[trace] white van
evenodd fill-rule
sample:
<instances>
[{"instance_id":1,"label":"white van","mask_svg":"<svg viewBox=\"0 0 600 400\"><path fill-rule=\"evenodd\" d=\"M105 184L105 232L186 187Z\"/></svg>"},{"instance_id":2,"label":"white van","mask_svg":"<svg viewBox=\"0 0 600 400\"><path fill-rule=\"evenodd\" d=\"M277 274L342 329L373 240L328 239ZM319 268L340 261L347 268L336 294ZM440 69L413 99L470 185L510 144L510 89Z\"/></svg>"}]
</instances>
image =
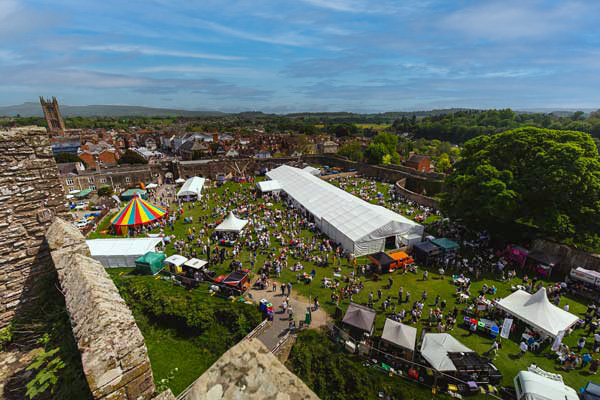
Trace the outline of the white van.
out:
<instances>
[{"instance_id":1,"label":"white van","mask_svg":"<svg viewBox=\"0 0 600 400\"><path fill-rule=\"evenodd\" d=\"M517 396L517 400L579 400L577 392L572 388L565 385L562 381L562 377L558 376L561 379L547 377L548 373L545 374L546 376L530 371L520 371L514 379L514 384Z\"/></svg>"}]
</instances>

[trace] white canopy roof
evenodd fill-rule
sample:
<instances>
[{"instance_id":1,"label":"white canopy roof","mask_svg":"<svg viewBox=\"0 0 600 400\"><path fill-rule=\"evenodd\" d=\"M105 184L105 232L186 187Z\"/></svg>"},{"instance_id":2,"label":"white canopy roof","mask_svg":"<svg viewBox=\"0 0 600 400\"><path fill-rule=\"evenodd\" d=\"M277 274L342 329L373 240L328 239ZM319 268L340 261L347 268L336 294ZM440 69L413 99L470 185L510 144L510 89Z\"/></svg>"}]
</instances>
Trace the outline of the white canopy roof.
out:
<instances>
[{"instance_id":1,"label":"white canopy roof","mask_svg":"<svg viewBox=\"0 0 600 400\"><path fill-rule=\"evenodd\" d=\"M168 263L176 266L180 266L189 260L185 257L180 255L175 254L175 255L170 256L164 260L164 263Z\"/></svg>"},{"instance_id":2,"label":"white canopy roof","mask_svg":"<svg viewBox=\"0 0 600 400\"><path fill-rule=\"evenodd\" d=\"M192 258L192 259L187 260L183 265L196 269L200 269L208 263L207 261L201 260L196 258Z\"/></svg>"},{"instance_id":3,"label":"white canopy roof","mask_svg":"<svg viewBox=\"0 0 600 400\"><path fill-rule=\"evenodd\" d=\"M417 334L417 328L406 325L388 318L386 319L382 335L382 339L395 345L414 351Z\"/></svg>"},{"instance_id":4,"label":"white canopy roof","mask_svg":"<svg viewBox=\"0 0 600 400\"><path fill-rule=\"evenodd\" d=\"M228 216L224 220L224 221L215 228L216 231L223 232L239 232L245 227L249 220L244 220L237 217L231 211Z\"/></svg>"},{"instance_id":5,"label":"white canopy roof","mask_svg":"<svg viewBox=\"0 0 600 400\"><path fill-rule=\"evenodd\" d=\"M474 351L465 346L452 336L446 333L429 333L425 334L421 348L421 354L435 370L443 372L446 371L457 371L451 359L447 355L449 352L453 353L461 352L472 352Z\"/></svg>"},{"instance_id":6,"label":"white canopy roof","mask_svg":"<svg viewBox=\"0 0 600 400\"><path fill-rule=\"evenodd\" d=\"M147 187L145 188L150 189L157 188L158 186L158 185L154 183L151 183L145 186Z\"/></svg>"},{"instance_id":7,"label":"white canopy roof","mask_svg":"<svg viewBox=\"0 0 600 400\"><path fill-rule=\"evenodd\" d=\"M185 181L185 179L181 178L179 178L174 181L177 183L184 183Z\"/></svg>"},{"instance_id":8,"label":"white canopy roof","mask_svg":"<svg viewBox=\"0 0 600 400\"><path fill-rule=\"evenodd\" d=\"M313 166L307 166L303 168L303 170L315 176L319 176L321 172L320 169L312 167Z\"/></svg>"},{"instance_id":9,"label":"white canopy roof","mask_svg":"<svg viewBox=\"0 0 600 400\"><path fill-rule=\"evenodd\" d=\"M270 179L279 181L283 189L290 197L313 215L316 223L322 231L349 251L359 256L385 250L385 238L392 236L396 238L399 243L399 235L410 233L421 234L423 230L423 226L383 207L369 203L312 175L306 171L285 165L283 165L266 173Z\"/></svg>"},{"instance_id":10,"label":"white canopy roof","mask_svg":"<svg viewBox=\"0 0 600 400\"><path fill-rule=\"evenodd\" d=\"M269 180L265 181L257 182L257 186L261 192L265 193L266 192L276 191L280 191L282 188L281 184L276 180Z\"/></svg>"},{"instance_id":11,"label":"white canopy roof","mask_svg":"<svg viewBox=\"0 0 600 400\"><path fill-rule=\"evenodd\" d=\"M556 337L561 330L567 330L580 319L579 317L551 304L546 295L546 290L543 286L539 291L532 295L522 290L518 290L510 295L502 299L496 303L498 307L520 319L537 329L551 336Z\"/></svg>"},{"instance_id":12,"label":"white canopy roof","mask_svg":"<svg viewBox=\"0 0 600 400\"><path fill-rule=\"evenodd\" d=\"M135 267L135 260L150 251L155 251L155 247L162 242L162 238L114 238L112 239L101 239L87 240L86 243L89 247L92 258L102 263L103 266L108 268L115 267Z\"/></svg>"},{"instance_id":13,"label":"white canopy roof","mask_svg":"<svg viewBox=\"0 0 600 400\"><path fill-rule=\"evenodd\" d=\"M195 177L190 178L186 181L178 192L176 197L195 196L201 197L201 193L205 180L204 178L199 177L195 176Z\"/></svg>"},{"instance_id":14,"label":"white canopy roof","mask_svg":"<svg viewBox=\"0 0 600 400\"><path fill-rule=\"evenodd\" d=\"M520 398L524 400L551 400L555 399L568 400L578 400L579 398L576 391L572 388L557 380L550 379L530 371L520 371L514 381L519 381L519 385L514 385L522 390L522 392L518 394L525 396Z\"/></svg>"}]
</instances>

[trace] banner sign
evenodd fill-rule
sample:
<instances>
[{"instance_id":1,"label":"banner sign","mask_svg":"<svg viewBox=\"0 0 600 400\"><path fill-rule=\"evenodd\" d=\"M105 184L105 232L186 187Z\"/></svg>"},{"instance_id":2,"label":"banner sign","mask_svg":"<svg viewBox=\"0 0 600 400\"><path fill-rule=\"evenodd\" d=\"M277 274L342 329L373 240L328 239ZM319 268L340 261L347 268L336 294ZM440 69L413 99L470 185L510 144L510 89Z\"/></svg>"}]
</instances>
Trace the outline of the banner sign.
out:
<instances>
[{"instance_id":1,"label":"banner sign","mask_svg":"<svg viewBox=\"0 0 600 400\"><path fill-rule=\"evenodd\" d=\"M511 329L513 323L513 319L511 318L505 318L503 323L502 328L500 335L503 338L508 338L510 333L510 329Z\"/></svg>"}]
</instances>

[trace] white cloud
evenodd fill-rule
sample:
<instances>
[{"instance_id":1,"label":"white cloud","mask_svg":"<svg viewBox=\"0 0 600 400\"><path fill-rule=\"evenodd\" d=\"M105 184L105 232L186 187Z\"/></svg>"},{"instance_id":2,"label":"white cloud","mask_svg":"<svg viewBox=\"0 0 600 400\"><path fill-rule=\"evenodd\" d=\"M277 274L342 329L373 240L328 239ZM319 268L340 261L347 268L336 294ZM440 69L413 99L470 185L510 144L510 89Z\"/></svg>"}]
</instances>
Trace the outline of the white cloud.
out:
<instances>
[{"instance_id":1,"label":"white cloud","mask_svg":"<svg viewBox=\"0 0 600 400\"><path fill-rule=\"evenodd\" d=\"M568 30L581 17L586 13L586 7L576 1L572 1L552 6L545 4L541 0L523 1L496 1L479 4L461 9L443 18L441 23L442 27L457 31L476 39L499 40L510 40L522 38L540 38L544 39L551 35Z\"/></svg>"},{"instance_id":2,"label":"white cloud","mask_svg":"<svg viewBox=\"0 0 600 400\"><path fill-rule=\"evenodd\" d=\"M177 65L162 65L160 66L156 66L139 69L138 72L145 73L176 72L190 74L205 74L210 75L231 76L248 78L252 78L274 76L271 72L256 70L248 68L244 68L209 66Z\"/></svg>"},{"instance_id":3,"label":"white cloud","mask_svg":"<svg viewBox=\"0 0 600 400\"><path fill-rule=\"evenodd\" d=\"M274 44L278 44L292 46L297 46L301 47L310 45L312 41L310 38L291 32L281 34L277 34L270 36L260 35L239 30L215 23L210 21L198 20L202 24L201 26L220 33L231 36L248 40Z\"/></svg>"},{"instance_id":4,"label":"white cloud","mask_svg":"<svg viewBox=\"0 0 600 400\"><path fill-rule=\"evenodd\" d=\"M150 47L134 45L123 45L118 44L114 45L88 45L80 47L81 50L88 51L113 52L122 53L137 53L146 55L170 56L174 57L191 58L222 60L240 60L247 59L244 57L219 55L213 54L194 52L180 51L160 49Z\"/></svg>"}]
</instances>

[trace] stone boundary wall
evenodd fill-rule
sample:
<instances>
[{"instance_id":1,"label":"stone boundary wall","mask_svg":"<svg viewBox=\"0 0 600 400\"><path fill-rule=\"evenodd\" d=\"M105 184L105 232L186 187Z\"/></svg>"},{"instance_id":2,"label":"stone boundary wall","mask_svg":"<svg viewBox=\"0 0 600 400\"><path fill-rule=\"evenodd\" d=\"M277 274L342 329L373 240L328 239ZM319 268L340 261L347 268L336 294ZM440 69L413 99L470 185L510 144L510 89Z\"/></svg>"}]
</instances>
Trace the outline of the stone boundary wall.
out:
<instances>
[{"instance_id":1,"label":"stone boundary wall","mask_svg":"<svg viewBox=\"0 0 600 400\"><path fill-rule=\"evenodd\" d=\"M568 273L573 268L580 267L591 270L600 271L600 255L595 255L579 250L578 250L566 245L542 239L537 239L533 241L531 250L537 250L542 252L557 260L557 264L555 268L557 268L564 273Z\"/></svg>"},{"instance_id":2,"label":"stone boundary wall","mask_svg":"<svg viewBox=\"0 0 600 400\"><path fill-rule=\"evenodd\" d=\"M57 217L46 232L47 241L65 300L73 331L82 359L83 370L94 399L149 400L154 396L155 389L152 372L143 336L136 324L132 313L122 298L113 282L101 264L90 257L90 252L83 236L76 227Z\"/></svg>"},{"instance_id":3,"label":"stone boundary wall","mask_svg":"<svg viewBox=\"0 0 600 400\"><path fill-rule=\"evenodd\" d=\"M409 190L404 187L405 181L400 180L394 185L394 189L405 197L409 200L413 201L422 206L428 207L436 209L439 209L439 205L437 200L433 198L413 192Z\"/></svg>"},{"instance_id":4,"label":"stone boundary wall","mask_svg":"<svg viewBox=\"0 0 600 400\"><path fill-rule=\"evenodd\" d=\"M21 308L26 307L31 300L36 297L39 291L37 283L52 270L52 264L44 236L46 229L56 215L66 215L65 199L55 162L53 158L49 138L45 128L35 127L0 129L0 328L5 327Z\"/></svg>"}]
</instances>

